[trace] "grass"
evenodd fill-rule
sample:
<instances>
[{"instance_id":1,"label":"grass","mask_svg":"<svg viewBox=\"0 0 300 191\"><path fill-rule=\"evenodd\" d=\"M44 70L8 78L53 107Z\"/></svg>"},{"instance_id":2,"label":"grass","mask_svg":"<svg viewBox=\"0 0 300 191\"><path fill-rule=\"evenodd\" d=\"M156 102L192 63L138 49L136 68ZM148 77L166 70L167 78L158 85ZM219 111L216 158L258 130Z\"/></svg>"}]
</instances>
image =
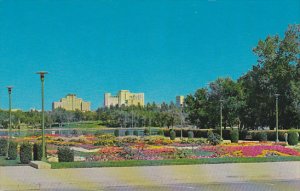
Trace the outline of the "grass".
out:
<instances>
[{"instance_id":1,"label":"grass","mask_svg":"<svg viewBox=\"0 0 300 191\"><path fill-rule=\"evenodd\" d=\"M20 161L19 157L15 160L6 160L6 157L4 156L0 156L0 166L20 166L25 164L21 164Z\"/></svg>"},{"instance_id":2,"label":"grass","mask_svg":"<svg viewBox=\"0 0 300 191\"><path fill-rule=\"evenodd\" d=\"M253 158L214 158L192 159L185 159L163 160L138 160L118 161L96 162L67 162L55 163L51 163L51 165L53 169L69 168L83 168L104 167L121 167L144 166L153 166L176 165L186 165L205 164L209 164L232 163L250 163L267 162L271 162L294 161L300 161L300 157L272 157L262 158L257 157Z\"/></svg>"}]
</instances>

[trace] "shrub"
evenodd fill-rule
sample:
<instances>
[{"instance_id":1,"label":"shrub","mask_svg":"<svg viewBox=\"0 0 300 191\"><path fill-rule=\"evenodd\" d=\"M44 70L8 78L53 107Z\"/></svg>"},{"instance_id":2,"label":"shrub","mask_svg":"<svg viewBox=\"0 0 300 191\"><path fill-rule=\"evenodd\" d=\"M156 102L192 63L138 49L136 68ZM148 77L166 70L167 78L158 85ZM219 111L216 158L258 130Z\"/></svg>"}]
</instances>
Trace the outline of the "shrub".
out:
<instances>
[{"instance_id":1,"label":"shrub","mask_svg":"<svg viewBox=\"0 0 300 191\"><path fill-rule=\"evenodd\" d=\"M164 130L163 129L159 129L157 133L158 135L163 136L164 136Z\"/></svg>"},{"instance_id":2,"label":"shrub","mask_svg":"<svg viewBox=\"0 0 300 191\"><path fill-rule=\"evenodd\" d=\"M215 133L211 132L213 131L208 131L207 135L208 133L208 136L207 141L212 145L216 145L220 144L222 140L219 134Z\"/></svg>"},{"instance_id":3,"label":"shrub","mask_svg":"<svg viewBox=\"0 0 300 191\"><path fill-rule=\"evenodd\" d=\"M203 138L196 138L198 139L194 138L196 139L182 139L181 142L183 144L191 144L202 145L207 143L207 139Z\"/></svg>"},{"instance_id":4,"label":"shrub","mask_svg":"<svg viewBox=\"0 0 300 191\"><path fill-rule=\"evenodd\" d=\"M144 129L144 134L146 135L150 135L150 130L147 128Z\"/></svg>"},{"instance_id":5,"label":"shrub","mask_svg":"<svg viewBox=\"0 0 300 191\"><path fill-rule=\"evenodd\" d=\"M190 139L194 138L194 134L193 131L188 131L188 138Z\"/></svg>"},{"instance_id":6,"label":"shrub","mask_svg":"<svg viewBox=\"0 0 300 191\"><path fill-rule=\"evenodd\" d=\"M244 129L240 131L239 132L239 139L244 140L245 140L248 134L248 130Z\"/></svg>"},{"instance_id":7,"label":"shrub","mask_svg":"<svg viewBox=\"0 0 300 191\"><path fill-rule=\"evenodd\" d=\"M114 135L117 137L121 136L120 135L120 131L121 130L118 129L114 130Z\"/></svg>"},{"instance_id":8,"label":"shrub","mask_svg":"<svg viewBox=\"0 0 300 191\"><path fill-rule=\"evenodd\" d=\"M96 136L96 137L104 134L102 131L98 130L93 134Z\"/></svg>"},{"instance_id":9,"label":"shrub","mask_svg":"<svg viewBox=\"0 0 300 191\"><path fill-rule=\"evenodd\" d=\"M42 143L34 143L33 148L33 159L36 161L40 161L42 158ZM46 147L45 145L45 156L46 154L45 158L47 156L47 152Z\"/></svg>"},{"instance_id":10,"label":"shrub","mask_svg":"<svg viewBox=\"0 0 300 191\"><path fill-rule=\"evenodd\" d=\"M68 147L59 147L58 150L58 161L61 162L74 162L74 151L72 150Z\"/></svg>"},{"instance_id":11,"label":"shrub","mask_svg":"<svg viewBox=\"0 0 300 191\"><path fill-rule=\"evenodd\" d=\"M129 137L125 137L121 138L121 142L124 143L134 143L138 142L138 138L133 136L127 136Z\"/></svg>"},{"instance_id":12,"label":"shrub","mask_svg":"<svg viewBox=\"0 0 300 191\"><path fill-rule=\"evenodd\" d=\"M20 160L22 164L28 164L32 159L32 145L30 143L26 142L27 143L22 143L20 147Z\"/></svg>"},{"instance_id":13,"label":"shrub","mask_svg":"<svg viewBox=\"0 0 300 191\"><path fill-rule=\"evenodd\" d=\"M138 136L138 130L134 130L133 133L133 135Z\"/></svg>"},{"instance_id":14,"label":"shrub","mask_svg":"<svg viewBox=\"0 0 300 191\"><path fill-rule=\"evenodd\" d=\"M125 136L126 136L130 135L130 131L128 130L125 131Z\"/></svg>"},{"instance_id":15,"label":"shrub","mask_svg":"<svg viewBox=\"0 0 300 191\"><path fill-rule=\"evenodd\" d=\"M288 144L291 145L297 145L298 143L299 136L298 132L294 131L289 131L288 134Z\"/></svg>"},{"instance_id":16,"label":"shrub","mask_svg":"<svg viewBox=\"0 0 300 191\"><path fill-rule=\"evenodd\" d=\"M7 152L7 145L8 147L7 142L8 144L7 140L2 138L1 140L0 138L0 156L5 156Z\"/></svg>"},{"instance_id":17,"label":"shrub","mask_svg":"<svg viewBox=\"0 0 300 191\"><path fill-rule=\"evenodd\" d=\"M8 159L13 160L15 160L17 157L17 150L18 144L15 142L11 142L9 143L8 154Z\"/></svg>"},{"instance_id":18,"label":"shrub","mask_svg":"<svg viewBox=\"0 0 300 191\"><path fill-rule=\"evenodd\" d=\"M171 140L175 140L176 136L176 132L173 130L171 130L170 133L170 138Z\"/></svg>"},{"instance_id":19,"label":"shrub","mask_svg":"<svg viewBox=\"0 0 300 191\"><path fill-rule=\"evenodd\" d=\"M98 136L98 140L93 144L96 146L111 146L115 145L115 144L117 141L115 136L110 134L103 134L105 135Z\"/></svg>"},{"instance_id":20,"label":"shrub","mask_svg":"<svg viewBox=\"0 0 300 191\"><path fill-rule=\"evenodd\" d=\"M237 129L232 129L230 132L230 138L231 142L236 143L238 143L239 137L239 133Z\"/></svg>"},{"instance_id":21,"label":"shrub","mask_svg":"<svg viewBox=\"0 0 300 191\"><path fill-rule=\"evenodd\" d=\"M260 141L267 141L268 139L267 133L265 132L258 132L257 135L257 139Z\"/></svg>"}]
</instances>

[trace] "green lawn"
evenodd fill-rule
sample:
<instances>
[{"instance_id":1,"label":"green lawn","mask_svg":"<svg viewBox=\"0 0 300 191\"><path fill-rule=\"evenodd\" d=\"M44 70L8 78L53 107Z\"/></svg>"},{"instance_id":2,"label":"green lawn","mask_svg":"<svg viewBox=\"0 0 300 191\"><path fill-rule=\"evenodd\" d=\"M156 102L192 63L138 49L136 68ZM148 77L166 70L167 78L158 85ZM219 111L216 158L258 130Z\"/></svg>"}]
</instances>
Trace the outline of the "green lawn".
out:
<instances>
[{"instance_id":1,"label":"green lawn","mask_svg":"<svg viewBox=\"0 0 300 191\"><path fill-rule=\"evenodd\" d=\"M97 162L69 162L55 163L51 163L53 169L68 168L81 168L104 167L121 167L142 166L151 166L174 165L183 165L204 164L208 164L231 163L249 163L266 162L270 162L293 161L300 161L300 157L275 157L261 158L257 157L255 158L214 158L192 159L186 159L164 160L137 160L119 161Z\"/></svg>"},{"instance_id":2,"label":"green lawn","mask_svg":"<svg viewBox=\"0 0 300 191\"><path fill-rule=\"evenodd\" d=\"M0 156L0 166L18 166L23 165L25 164L20 164L20 160L19 157L15 160L6 160L6 157L4 156Z\"/></svg>"}]
</instances>

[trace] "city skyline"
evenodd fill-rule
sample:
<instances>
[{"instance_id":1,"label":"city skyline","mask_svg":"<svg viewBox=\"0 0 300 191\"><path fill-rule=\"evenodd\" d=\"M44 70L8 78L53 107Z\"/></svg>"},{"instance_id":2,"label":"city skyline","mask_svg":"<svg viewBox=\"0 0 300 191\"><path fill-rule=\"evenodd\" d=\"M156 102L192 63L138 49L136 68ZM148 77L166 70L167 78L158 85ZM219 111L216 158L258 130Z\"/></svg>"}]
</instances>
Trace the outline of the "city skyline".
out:
<instances>
[{"instance_id":1,"label":"city skyline","mask_svg":"<svg viewBox=\"0 0 300 191\"><path fill-rule=\"evenodd\" d=\"M198 88L203 87L209 82L219 77L230 77L235 79L250 69L257 59L251 49L256 46L258 41L269 35L283 34L289 24L299 23L299 11L300 2L295 0L288 3L279 1L272 1L272 8L269 1L257 2L248 1L241 3L234 1L198 1L194 2L174 1L157 2L147 1L140 3L136 1L130 6L124 6L129 3L125 1L72 1L52 2L48 1L38 2L29 0L25 2L1 1L2 10L0 14L0 62L2 74L0 78L0 108L8 109L8 94L5 86L10 85L15 86L12 93L13 107L25 110L32 108L40 109L40 81L35 72L43 69L50 73L45 77L45 102L46 110L51 110L51 103L55 100L59 100L61 96L73 92L92 102L92 111L102 105L104 92L116 92L121 89L129 89L134 92L144 92L147 97L146 102L154 102L158 103L174 101L175 96L193 94ZM285 13L280 11L285 6Z\"/></svg>"}]
</instances>

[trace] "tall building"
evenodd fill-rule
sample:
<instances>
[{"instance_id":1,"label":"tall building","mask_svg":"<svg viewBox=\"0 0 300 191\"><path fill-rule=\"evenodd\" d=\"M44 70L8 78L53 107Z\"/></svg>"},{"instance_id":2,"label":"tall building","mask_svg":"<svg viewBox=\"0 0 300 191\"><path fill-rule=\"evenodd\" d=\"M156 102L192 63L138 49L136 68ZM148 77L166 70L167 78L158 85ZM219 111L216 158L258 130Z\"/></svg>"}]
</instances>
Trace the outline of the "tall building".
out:
<instances>
[{"instance_id":1,"label":"tall building","mask_svg":"<svg viewBox=\"0 0 300 191\"><path fill-rule=\"evenodd\" d=\"M132 93L128 90L120 90L116 96L112 96L111 93L105 93L104 96L104 106L107 107L119 105L119 106L124 105L129 106L134 105L136 106L141 105L139 106L144 106L144 93Z\"/></svg>"},{"instance_id":2,"label":"tall building","mask_svg":"<svg viewBox=\"0 0 300 191\"><path fill-rule=\"evenodd\" d=\"M176 105L177 107L181 107L184 106L184 96L176 96Z\"/></svg>"},{"instance_id":3,"label":"tall building","mask_svg":"<svg viewBox=\"0 0 300 191\"><path fill-rule=\"evenodd\" d=\"M81 99L82 98L77 98L75 94L69 94L64 98L63 98L58 102L53 102L52 107L53 110L57 108L62 108L68 111L73 111L77 110L84 111L90 111L91 102L86 102Z\"/></svg>"}]
</instances>

